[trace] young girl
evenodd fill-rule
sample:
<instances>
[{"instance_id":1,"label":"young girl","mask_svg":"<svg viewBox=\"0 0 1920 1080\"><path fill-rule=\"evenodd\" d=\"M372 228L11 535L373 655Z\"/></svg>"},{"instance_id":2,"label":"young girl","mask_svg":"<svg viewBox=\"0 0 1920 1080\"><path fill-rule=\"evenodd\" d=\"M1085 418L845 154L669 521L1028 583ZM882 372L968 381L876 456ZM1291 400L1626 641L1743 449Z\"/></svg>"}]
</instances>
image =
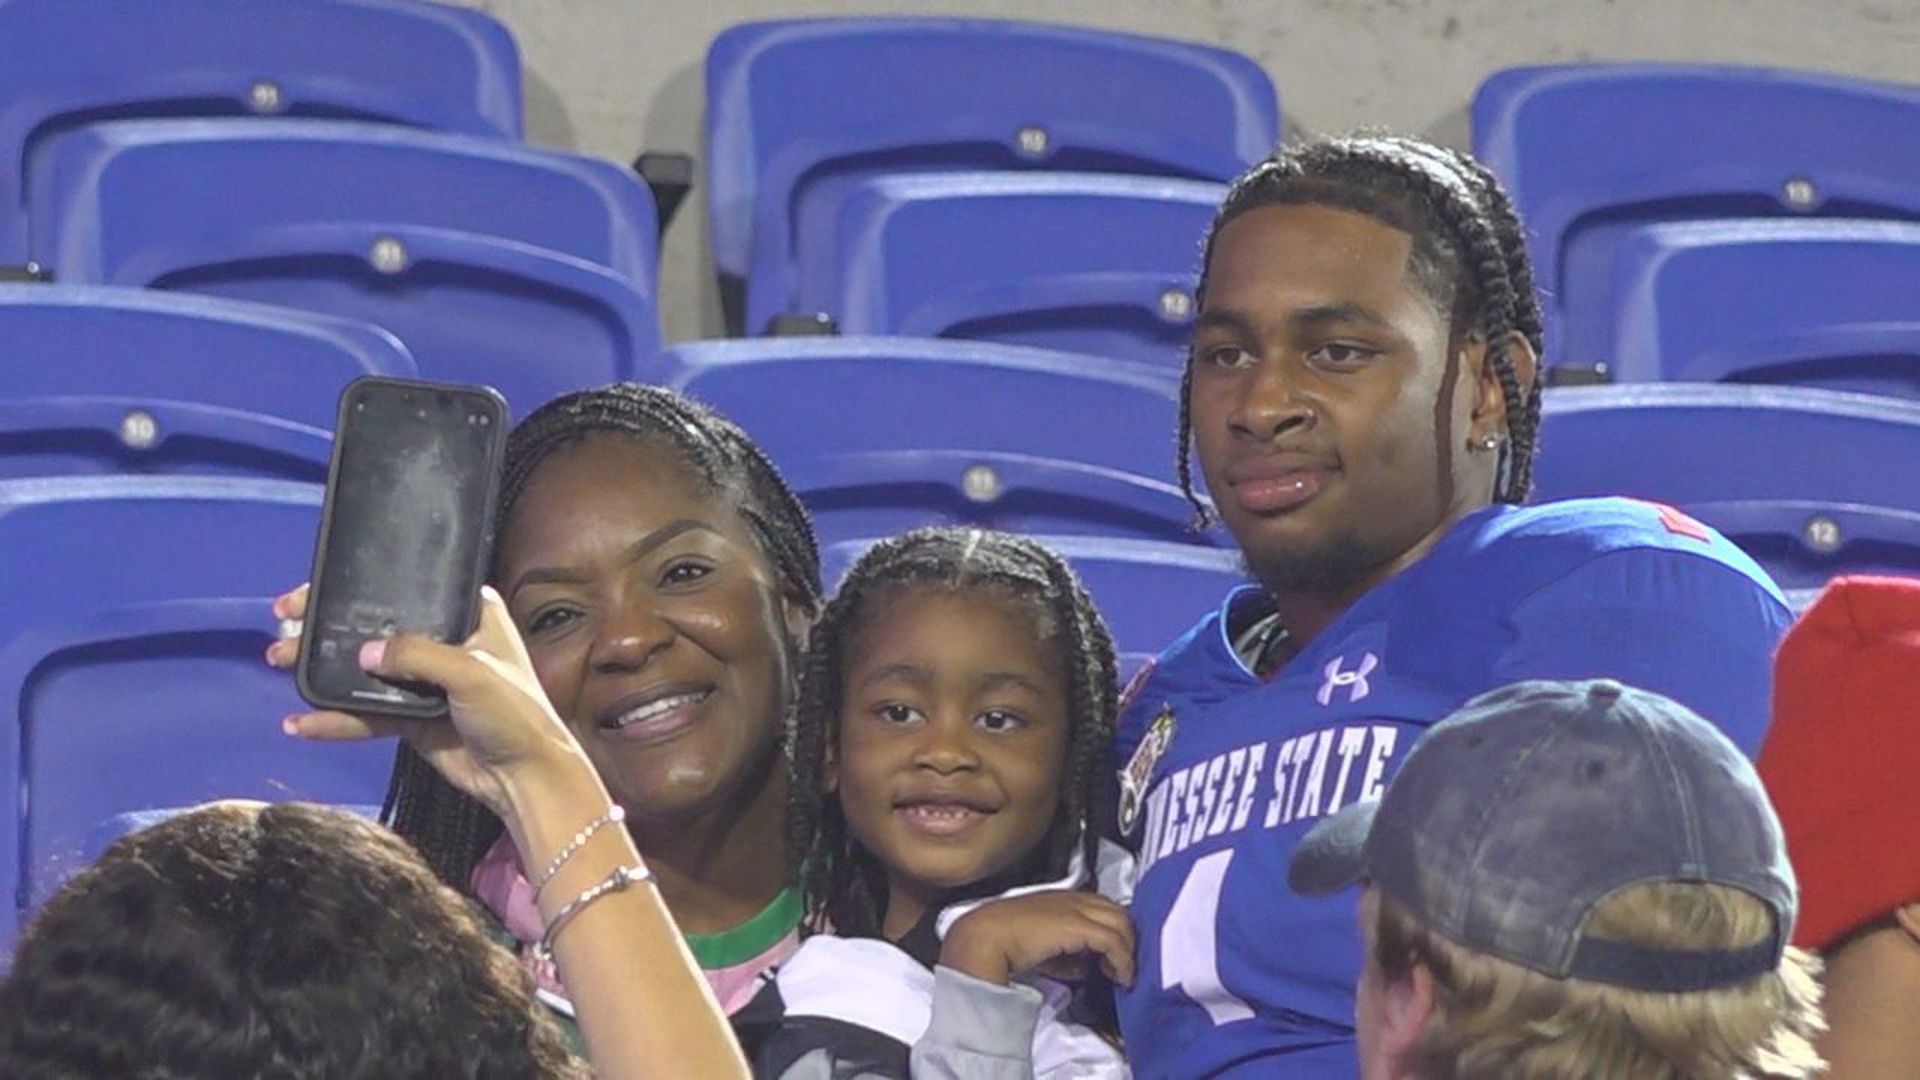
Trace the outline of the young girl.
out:
<instances>
[{"instance_id":1,"label":"young girl","mask_svg":"<svg viewBox=\"0 0 1920 1080\"><path fill-rule=\"evenodd\" d=\"M1116 982L1131 979L1132 933L1125 911L1090 890L1099 844L1094 812L1116 699L1112 640L1090 599L1058 555L1022 537L976 530L927 529L879 543L855 565L814 631L793 726L790 829L811 935L736 1023L761 1076L994 1072L1048 1076L1125 1075L1118 1051L1073 1016L1074 994L1042 974L1086 973L1088 957Z\"/></svg>"}]
</instances>

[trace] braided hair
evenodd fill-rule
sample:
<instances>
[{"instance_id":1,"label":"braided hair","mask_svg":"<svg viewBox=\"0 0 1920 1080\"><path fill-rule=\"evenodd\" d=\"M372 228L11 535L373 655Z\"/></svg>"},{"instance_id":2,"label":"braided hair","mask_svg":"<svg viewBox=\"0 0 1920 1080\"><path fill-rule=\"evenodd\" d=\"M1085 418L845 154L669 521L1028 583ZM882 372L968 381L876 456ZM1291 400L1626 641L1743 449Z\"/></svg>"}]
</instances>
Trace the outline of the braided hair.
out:
<instances>
[{"instance_id":1,"label":"braided hair","mask_svg":"<svg viewBox=\"0 0 1920 1080\"><path fill-rule=\"evenodd\" d=\"M712 495L730 502L746 522L772 568L782 594L811 620L823 605L817 542L807 513L764 452L731 420L671 390L631 382L567 394L535 410L512 431L507 446L494 531L501 534L534 473L556 452L594 434L611 433L673 448ZM501 833L502 823L481 804L450 785L407 744L400 744L382 814L395 831L413 843L441 879L465 894L473 867ZM497 583L501 569L497 556L489 577Z\"/></svg>"},{"instance_id":2,"label":"braided hair","mask_svg":"<svg viewBox=\"0 0 1920 1080\"><path fill-rule=\"evenodd\" d=\"M1361 135L1285 147L1235 180L1208 232L1197 296L1203 299L1214 246L1224 226L1249 211L1271 205L1320 205L1359 212L1409 234L1414 242L1408 268L1416 283L1450 319L1454 338L1475 337L1487 342L1506 405L1509 438L1503 448L1493 499L1520 505L1530 496L1540 410L1540 379L1525 388L1505 342L1517 331L1539 356L1543 349L1542 318L1519 216L1492 172L1465 154L1407 137ZM1194 489L1190 456L1192 430L1190 408L1193 362L1190 354L1182 379L1177 464L1179 483L1203 525L1211 515Z\"/></svg>"},{"instance_id":3,"label":"braided hair","mask_svg":"<svg viewBox=\"0 0 1920 1080\"><path fill-rule=\"evenodd\" d=\"M902 589L991 590L1031 608L1039 636L1059 648L1067 681L1068 744L1061 786L1063 805L1030 864L1037 882L1065 876L1077 849L1091 875L1099 840L1096 808L1117 705L1116 660L1110 633L1088 593L1059 554L1028 538L1000 532L946 527L919 529L874 545L852 568L815 627L802 669L799 703L793 718L789 826L790 859L799 870L809 932L827 929L846 936L874 936L880 933L888 894L885 867L851 835L838 800L823 789L828 762L835 749L841 712L846 652L857 631L887 597Z\"/></svg>"}]
</instances>

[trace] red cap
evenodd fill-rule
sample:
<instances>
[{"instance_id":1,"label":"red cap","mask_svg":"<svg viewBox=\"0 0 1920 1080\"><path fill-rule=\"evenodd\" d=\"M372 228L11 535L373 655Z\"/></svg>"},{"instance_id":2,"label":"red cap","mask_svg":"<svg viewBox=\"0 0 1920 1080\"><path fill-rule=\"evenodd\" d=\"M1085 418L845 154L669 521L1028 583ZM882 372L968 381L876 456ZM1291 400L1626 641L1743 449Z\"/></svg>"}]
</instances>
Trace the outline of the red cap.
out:
<instances>
[{"instance_id":1,"label":"red cap","mask_svg":"<svg viewBox=\"0 0 1920 1080\"><path fill-rule=\"evenodd\" d=\"M1759 772L1780 815L1802 896L1794 944L1822 950L1858 927L1920 898L1920 579L1855 576L1835 579L1787 634L1777 656L1773 719L1758 760Z\"/></svg>"}]
</instances>

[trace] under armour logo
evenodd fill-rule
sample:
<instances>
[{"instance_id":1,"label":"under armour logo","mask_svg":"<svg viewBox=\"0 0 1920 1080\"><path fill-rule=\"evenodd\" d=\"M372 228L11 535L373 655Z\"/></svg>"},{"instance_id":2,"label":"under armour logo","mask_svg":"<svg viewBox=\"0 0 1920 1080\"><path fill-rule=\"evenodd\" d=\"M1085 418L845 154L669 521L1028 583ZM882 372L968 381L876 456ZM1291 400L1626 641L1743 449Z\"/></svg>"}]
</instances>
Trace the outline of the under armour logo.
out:
<instances>
[{"instance_id":1,"label":"under armour logo","mask_svg":"<svg viewBox=\"0 0 1920 1080\"><path fill-rule=\"evenodd\" d=\"M1317 702L1324 707L1330 705L1336 690L1349 689L1348 702L1357 702L1369 696L1371 689L1366 677L1379 665L1379 658L1369 651L1363 657L1357 669L1352 671L1342 671L1344 656L1337 657L1327 663L1323 671L1325 681L1316 695Z\"/></svg>"}]
</instances>

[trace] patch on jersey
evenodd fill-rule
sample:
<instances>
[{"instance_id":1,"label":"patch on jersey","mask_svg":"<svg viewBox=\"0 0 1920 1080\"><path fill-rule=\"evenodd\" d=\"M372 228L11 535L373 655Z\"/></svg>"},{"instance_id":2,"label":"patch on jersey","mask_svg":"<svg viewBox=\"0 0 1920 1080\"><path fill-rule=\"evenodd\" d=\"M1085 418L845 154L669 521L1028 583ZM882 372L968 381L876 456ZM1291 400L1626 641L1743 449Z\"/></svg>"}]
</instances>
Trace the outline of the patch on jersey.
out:
<instances>
[{"instance_id":1,"label":"patch on jersey","mask_svg":"<svg viewBox=\"0 0 1920 1080\"><path fill-rule=\"evenodd\" d=\"M1154 719L1120 775L1121 791L1118 826L1122 836L1131 834L1158 762L1169 748L1175 727L1175 719L1171 706L1165 706Z\"/></svg>"}]
</instances>

